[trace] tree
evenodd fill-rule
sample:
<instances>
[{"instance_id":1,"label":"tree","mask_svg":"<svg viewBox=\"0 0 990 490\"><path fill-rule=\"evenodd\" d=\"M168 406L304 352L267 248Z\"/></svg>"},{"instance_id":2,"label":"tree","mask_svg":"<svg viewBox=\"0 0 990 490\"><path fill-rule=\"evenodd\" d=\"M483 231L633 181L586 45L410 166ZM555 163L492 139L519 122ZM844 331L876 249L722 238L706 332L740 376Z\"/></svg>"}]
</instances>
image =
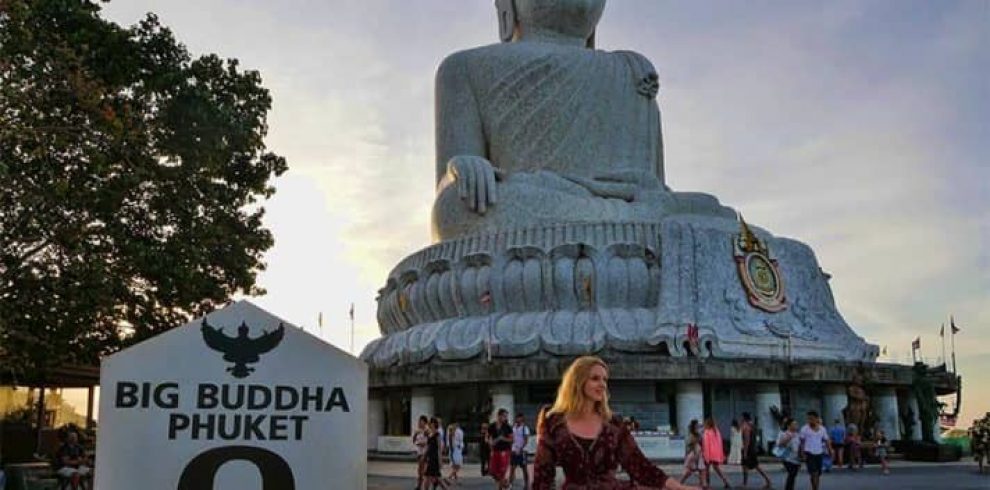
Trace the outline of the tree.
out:
<instances>
[{"instance_id":1,"label":"tree","mask_svg":"<svg viewBox=\"0 0 990 490\"><path fill-rule=\"evenodd\" d=\"M236 60L209 55L194 58L152 14L128 29L101 18L99 5L90 0L0 0L0 370L15 369L40 380L47 368L64 363L93 363L101 355L161 332L227 302L234 293L261 294L255 275L264 268L262 253L273 245L271 233L262 226L263 200L275 192L269 180L287 170L285 159L265 149L266 117L272 101L257 71L241 71Z\"/></svg>"}]
</instances>

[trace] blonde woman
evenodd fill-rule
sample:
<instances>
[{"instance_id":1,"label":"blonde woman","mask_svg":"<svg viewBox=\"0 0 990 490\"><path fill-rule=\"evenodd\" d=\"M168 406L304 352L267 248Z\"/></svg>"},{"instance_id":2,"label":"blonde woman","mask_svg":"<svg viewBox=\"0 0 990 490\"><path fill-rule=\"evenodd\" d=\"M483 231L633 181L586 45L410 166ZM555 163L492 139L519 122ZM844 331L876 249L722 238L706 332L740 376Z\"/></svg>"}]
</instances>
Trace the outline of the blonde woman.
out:
<instances>
[{"instance_id":1,"label":"blonde woman","mask_svg":"<svg viewBox=\"0 0 990 490\"><path fill-rule=\"evenodd\" d=\"M684 485L667 475L645 458L629 431L623 424L621 418L614 416L608 404L608 366L594 355L577 358L566 371L559 387L555 403L540 413L537 428L538 440L534 468L533 490L553 489L557 466L563 467L565 478L561 490L588 488L603 490L650 488L673 490L697 488ZM620 481L614 476L619 465L629 474L631 481Z\"/></svg>"}]
</instances>

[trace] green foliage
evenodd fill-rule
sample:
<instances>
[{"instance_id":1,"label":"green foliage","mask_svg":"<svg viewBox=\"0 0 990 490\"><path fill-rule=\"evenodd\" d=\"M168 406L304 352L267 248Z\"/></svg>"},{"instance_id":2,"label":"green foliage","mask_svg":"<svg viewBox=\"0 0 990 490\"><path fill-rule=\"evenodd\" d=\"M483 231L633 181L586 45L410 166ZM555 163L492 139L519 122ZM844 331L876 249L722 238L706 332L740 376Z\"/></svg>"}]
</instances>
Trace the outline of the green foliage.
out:
<instances>
[{"instance_id":1,"label":"green foliage","mask_svg":"<svg viewBox=\"0 0 990 490\"><path fill-rule=\"evenodd\" d=\"M919 409L919 419L921 424L922 434L922 439L927 442L934 442L935 438L934 434L937 429L936 423L938 419L939 411L939 404L934 387L928 374L928 367L924 364L919 362L914 364L913 371L912 392L917 401Z\"/></svg>"},{"instance_id":2,"label":"green foliage","mask_svg":"<svg viewBox=\"0 0 990 490\"><path fill-rule=\"evenodd\" d=\"M990 454L990 412L987 412L983 418L974 420L969 430L970 438L974 455L978 456Z\"/></svg>"},{"instance_id":3,"label":"green foliage","mask_svg":"<svg viewBox=\"0 0 990 490\"><path fill-rule=\"evenodd\" d=\"M264 211L259 202L274 192L269 180L287 170L284 158L267 151L263 141L271 99L257 72L240 70L236 60L223 60L213 54L194 59L152 13L134 27L124 28L99 17L99 6L91 0L0 0L0 311L0 369L42 374L50 366L67 362L95 362L100 355L161 332L228 301L234 293L260 294L255 275L263 268L262 255L274 242L261 222Z\"/></svg>"},{"instance_id":4,"label":"green foliage","mask_svg":"<svg viewBox=\"0 0 990 490\"><path fill-rule=\"evenodd\" d=\"M6 413L0 418L0 422L11 423L33 423L36 412L36 408L32 406L28 405L26 406L18 407Z\"/></svg>"}]
</instances>

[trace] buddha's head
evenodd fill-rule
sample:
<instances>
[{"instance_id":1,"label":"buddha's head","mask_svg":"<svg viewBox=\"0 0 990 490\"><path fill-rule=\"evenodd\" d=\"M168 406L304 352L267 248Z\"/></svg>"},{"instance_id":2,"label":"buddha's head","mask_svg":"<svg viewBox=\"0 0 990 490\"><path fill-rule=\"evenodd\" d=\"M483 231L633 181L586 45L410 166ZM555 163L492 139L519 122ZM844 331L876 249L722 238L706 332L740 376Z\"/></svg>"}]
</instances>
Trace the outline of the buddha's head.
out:
<instances>
[{"instance_id":1,"label":"buddha's head","mask_svg":"<svg viewBox=\"0 0 990 490\"><path fill-rule=\"evenodd\" d=\"M534 32L548 32L562 37L582 40L591 47L595 28L602 14L606 0L496 0L496 6L499 12L500 34L503 41L509 41Z\"/></svg>"}]
</instances>

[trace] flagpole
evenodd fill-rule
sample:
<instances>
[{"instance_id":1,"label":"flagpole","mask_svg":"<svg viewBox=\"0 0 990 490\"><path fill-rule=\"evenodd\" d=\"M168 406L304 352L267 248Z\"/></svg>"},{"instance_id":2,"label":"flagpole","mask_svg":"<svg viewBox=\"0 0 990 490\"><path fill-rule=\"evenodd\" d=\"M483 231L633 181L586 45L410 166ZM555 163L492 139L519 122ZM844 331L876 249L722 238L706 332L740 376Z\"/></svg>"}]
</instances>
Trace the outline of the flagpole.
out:
<instances>
[{"instance_id":1,"label":"flagpole","mask_svg":"<svg viewBox=\"0 0 990 490\"><path fill-rule=\"evenodd\" d=\"M954 341L955 335L955 331L954 320L952 320L950 328L952 332L951 334L952 354L952 371L954 374L957 373L956 368L956 364L955 345Z\"/></svg>"},{"instance_id":2,"label":"flagpole","mask_svg":"<svg viewBox=\"0 0 990 490\"><path fill-rule=\"evenodd\" d=\"M350 353L354 356L354 335L355 329L354 308L354 304L352 301L349 312L350 324Z\"/></svg>"},{"instance_id":3,"label":"flagpole","mask_svg":"<svg viewBox=\"0 0 990 490\"><path fill-rule=\"evenodd\" d=\"M940 334L942 346L942 356L943 365L946 366L948 365L948 361L946 355L944 337L944 324L943 322L941 329L941 334Z\"/></svg>"}]
</instances>

